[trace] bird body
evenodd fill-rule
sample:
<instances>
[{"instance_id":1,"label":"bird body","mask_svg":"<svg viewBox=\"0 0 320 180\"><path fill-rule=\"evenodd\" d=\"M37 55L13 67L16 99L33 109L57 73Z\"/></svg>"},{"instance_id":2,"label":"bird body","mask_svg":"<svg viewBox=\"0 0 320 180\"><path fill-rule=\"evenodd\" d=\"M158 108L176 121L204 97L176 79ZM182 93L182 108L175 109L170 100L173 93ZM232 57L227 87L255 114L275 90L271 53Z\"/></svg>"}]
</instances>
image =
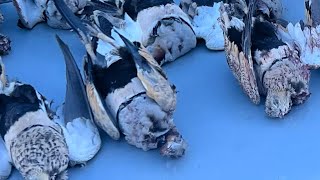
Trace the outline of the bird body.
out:
<instances>
[{"instance_id":1,"label":"bird body","mask_svg":"<svg viewBox=\"0 0 320 180\"><path fill-rule=\"evenodd\" d=\"M160 148L161 155L171 157L180 157L184 154L186 147L185 141L175 128L172 117L175 106L175 91L173 90L160 66L152 56L143 46L140 42L132 42L127 38L118 31L104 15L98 13L96 19L99 25L105 28L100 32L96 32L91 28L86 27L83 23L68 10L65 4L62 0L55 0L57 7L62 15L67 19L69 23L77 32L86 46L87 54L84 65L85 83L88 97L97 125L101 127L114 139L119 139L119 131L123 134L128 143L144 150ZM165 86L172 94L173 98L161 99L162 97L166 97L163 87L155 87L158 83ZM174 102L172 106L163 105L170 101ZM95 35L92 39L92 34ZM159 102L166 102L162 104Z\"/></svg>"},{"instance_id":2,"label":"bird body","mask_svg":"<svg viewBox=\"0 0 320 180\"><path fill-rule=\"evenodd\" d=\"M300 51L289 45L281 39L278 32L276 22L270 18L266 18L264 13L260 14L255 12L261 11L261 6L252 5L253 1L249 1L252 8L248 6L243 8L243 14L238 9L236 13L231 10L236 8L229 8L236 5L224 5L229 7L221 8L222 21L222 25L224 32L228 64L233 73L246 93L254 103L258 104L260 101L260 95L266 96L265 109L266 113L271 117L282 117L290 111L292 106L301 104L307 100L310 95L309 88L310 72L302 60Z\"/></svg>"},{"instance_id":3,"label":"bird body","mask_svg":"<svg viewBox=\"0 0 320 180\"><path fill-rule=\"evenodd\" d=\"M49 118L46 103L44 97L37 92L32 86L13 82L16 83L9 94L10 95L0 94L1 118L0 131L5 143L10 158L13 164L19 171L25 179L47 179L58 176L66 180L66 170L69 161L67 145L63 136L62 130L59 125L54 122Z\"/></svg>"}]
</instances>

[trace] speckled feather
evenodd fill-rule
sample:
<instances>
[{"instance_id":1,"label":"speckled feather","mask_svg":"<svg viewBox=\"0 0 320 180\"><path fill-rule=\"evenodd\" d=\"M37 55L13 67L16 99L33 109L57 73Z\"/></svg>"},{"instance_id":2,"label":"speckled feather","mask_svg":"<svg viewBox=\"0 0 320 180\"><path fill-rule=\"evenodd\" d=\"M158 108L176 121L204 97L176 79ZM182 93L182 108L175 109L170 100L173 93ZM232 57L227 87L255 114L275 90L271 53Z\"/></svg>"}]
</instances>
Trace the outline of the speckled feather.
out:
<instances>
[{"instance_id":1,"label":"speckled feather","mask_svg":"<svg viewBox=\"0 0 320 180\"><path fill-rule=\"evenodd\" d=\"M166 83L168 79L162 75L163 71L159 71L160 66L156 62L146 50L135 48L135 52L127 46L124 46L124 42L121 42L119 35L118 38L110 39L108 42L101 39L94 38L86 41L87 52L91 52L90 56L87 55L84 68L85 74L87 92L92 110L95 115L96 122L100 126L110 135L115 139L119 139L119 136L114 136L107 130L115 129L119 126L122 133L126 135L127 141L131 138L136 140L128 142L140 148L146 149L161 147L162 156L176 157L180 157L184 154L186 146L185 142L179 133L162 134L157 136L161 139L161 143L157 145L158 140L153 141L149 141L148 134L155 132L169 132L173 126L168 126L167 122L172 122L172 113L164 112L160 106L153 99L146 95L146 90L138 76L137 61L139 65L150 63L149 69L153 69L158 76L163 78ZM69 17L69 20L75 30L84 29L77 27L81 23L73 19L77 17ZM140 128L136 129L135 125L147 123L149 128L142 129ZM108 35L112 28L107 26L105 31ZM143 59L142 56L146 58L152 58L147 60L144 58L143 63L135 60ZM101 18L95 18L99 23L103 22ZM158 123L164 123L164 128L158 126ZM86 40L80 33L79 34L82 40ZM148 140L141 146L143 139ZM134 42L139 47L142 43ZM63 15L70 14L70 10L69 13L62 12ZM60 1L58 6L64 6ZM67 12L67 8L60 8ZM173 90L170 84L167 86ZM112 122L112 119L117 120ZM142 137L137 139L135 137Z\"/></svg>"},{"instance_id":2,"label":"speckled feather","mask_svg":"<svg viewBox=\"0 0 320 180\"><path fill-rule=\"evenodd\" d=\"M244 45L250 49L250 44L242 44L242 40L241 37L244 36L245 31L245 24L241 20L236 17L232 17L229 20L229 16L226 11L225 6L222 5L220 9L221 13L221 25L224 32L225 48L227 59L228 64L231 70L243 89L246 94L248 95L252 102L256 104L260 103L260 97L257 83L253 66L253 61L251 57L251 50L246 56L244 49L245 49ZM251 36L251 34L248 35Z\"/></svg>"},{"instance_id":3,"label":"speckled feather","mask_svg":"<svg viewBox=\"0 0 320 180\"><path fill-rule=\"evenodd\" d=\"M301 104L307 100L310 95L309 88L310 71L306 68L308 67L301 62L300 52L292 46L290 46L282 41L278 36L277 29L273 23L267 21L261 16L253 19L252 34L252 56L254 71L257 77L256 81L259 88L259 94L266 96L265 111L271 117L282 117L288 113L291 109L292 105L296 105ZM235 43L230 45L232 47L238 47L243 40L239 38L241 34L239 34L237 28L228 30L228 33L232 32L234 37L239 37L234 39ZM232 52L228 51L227 56L233 57L235 52L242 51L242 48L239 48ZM239 70L237 64L234 63L230 66L233 71ZM236 77L241 81L241 78L235 73ZM229 18L226 15L224 19ZM232 22L231 18L230 25Z\"/></svg>"},{"instance_id":4,"label":"speckled feather","mask_svg":"<svg viewBox=\"0 0 320 180\"><path fill-rule=\"evenodd\" d=\"M13 164L26 179L29 179L43 177L54 177L64 172L67 168L69 159L68 154L68 149L63 136L61 128L48 117L45 104L45 100L32 86L17 83L8 95L0 94L1 124L1 135L4 136L5 143ZM62 177L62 179L66 179L68 177Z\"/></svg>"}]
</instances>

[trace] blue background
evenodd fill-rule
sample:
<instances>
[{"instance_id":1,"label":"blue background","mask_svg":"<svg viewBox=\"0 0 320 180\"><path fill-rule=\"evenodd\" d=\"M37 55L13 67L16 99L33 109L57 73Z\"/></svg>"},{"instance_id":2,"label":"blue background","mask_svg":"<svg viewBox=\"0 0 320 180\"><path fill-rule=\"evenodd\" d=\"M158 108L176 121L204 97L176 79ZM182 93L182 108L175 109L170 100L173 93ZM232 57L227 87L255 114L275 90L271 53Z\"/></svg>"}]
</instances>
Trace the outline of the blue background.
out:
<instances>
[{"instance_id":1,"label":"blue background","mask_svg":"<svg viewBox=\"0 0 320 180\"><path fill-rule=\"evenodd\" d=\"M188 142L189 146L187 153L183 158L176 160L167 159L160 156L157 150L146 152L129 145L124 140L118 141L113 141L102 132L103 146L98 155L83 168L73 168L69 170L70 179L105 179L120 180L124 179L155 180L213 179L220 180L320 180L320 123L319 119L320 95L320 71L312 71L311 86L312 97L304 104L295 108L283 119L271 119L266 116L263 103L258 106L253 105L238 86L226 63L224 52L215 52L207 50L202 44L187 55L164 67L170 79L178 88L178 104L175 116L175 122L180 131ZM16 25L18 19L12 4L0 5L6 20L0 30L12 39L12 52L7 56L3 57L7 73L11 79L16 79L34 86L49 99L55 100L54 107L63 102L65 94L65 69L63 57L53 35L59 34L64 41L68 43L80 66L82 66L82 58L85 51L77 36L73 32L50 29L46 24L39 25L31 31L19 29ZM304 18L304 0L284 0L284 18L294 22ZM18 172L14 171L10 179L16 180L22 179Z\"/></svg>"}]
</instances>

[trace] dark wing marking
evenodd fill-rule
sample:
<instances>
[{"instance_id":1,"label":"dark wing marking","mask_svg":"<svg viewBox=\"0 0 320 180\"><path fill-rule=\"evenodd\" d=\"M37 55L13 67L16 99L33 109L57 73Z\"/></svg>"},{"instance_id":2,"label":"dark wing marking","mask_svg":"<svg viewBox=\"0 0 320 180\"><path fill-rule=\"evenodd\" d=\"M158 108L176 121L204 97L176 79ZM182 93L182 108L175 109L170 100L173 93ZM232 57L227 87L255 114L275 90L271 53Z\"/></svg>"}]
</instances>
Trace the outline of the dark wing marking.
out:
<instances>
[{"instance_id":1,"label":"dark wing marking","mask_svg":"<svg viewBox=\"0 0 320 180\"><path fill-rule=\"evenodd\" d=\"M12 92L10 96L5 95L0 93L0 133L2 137L3 137L10 128L15 122L19 120L19 118L26 114L28 112L34 112L40 109L40 103L41 103L37 96L35 89L30 85L22 85L15 87L15 88L13 92Z\"/></svg>"},{"instance_id":2,"label":"dark wing marking","mask_svg":"<svg viewBox=\"0 0 320 180\"><path fill-rule=\"evenodd\" d=\"M86 84L86 90L88 98L94 117L94 119L97 125L101 128L112 138L116 140L120 139L120 134L118 129L117 127L117 123L115 119L110 112L110 111L106 105L104 100L101 96L101 94L97 89L94 82L94 76L96 72L94 71L93 66L92 60L88 54L84 65L85 82ZM98 83L102 83L98 85L104 86L106 82L100 82Z\"/></svg>"},{"instance_id":3,"label":"dark wing marking","mask_svg":"<svg viewBox=\"0 0 320 180\"><path fill-rule=\"evenodd\" d=\"M253 66L253 62L251 54L251 42L252 20L252 16L254 12L255 4L256 0L250 1L248 14L245 16L244 21L245 27L241 31L241 27L235 27L236 25L232 25L229 18L230 18L225 9L223 5L221 8L222 21L222 26L224 31L225 41L225 49L227 57L227 61L230 68L234 75L238 81L242 88L249 97L253 103L258 104L260 101L260 96Z\"/></svg>"},{"instance_id":4,"label":"dark wing marking","mask_svg":"<svg viewBox=\"0 0 320 180\"><path fill-rule=\"evenodd\" d=\"M276 48L285 44L284 42L278 39L275 26L271 23L267 21L264 21L256 20L254 24L252 35L252 39L254 39L254 41L252 41L252 51L260 50L260 51L264 50L268 51L274 48Z\"/></svg>"},{"instance_id":5,"label":"dark wing marking","mask_svg":"<svg viewBox=\"0 0 320 180\"><path fill-rule=\"evenodd\" d=\"M57 41L64 56L66 68L66 75L67 83L65 99L64 112L64 117L65 123L70 122L77 118L82 117L93 120L93 118L90 106L87 97L86 90L84 85L83 80L77 65L71 53L69 47L58 37L60 36L56 36Z\"/></svg>"}]
</instances>

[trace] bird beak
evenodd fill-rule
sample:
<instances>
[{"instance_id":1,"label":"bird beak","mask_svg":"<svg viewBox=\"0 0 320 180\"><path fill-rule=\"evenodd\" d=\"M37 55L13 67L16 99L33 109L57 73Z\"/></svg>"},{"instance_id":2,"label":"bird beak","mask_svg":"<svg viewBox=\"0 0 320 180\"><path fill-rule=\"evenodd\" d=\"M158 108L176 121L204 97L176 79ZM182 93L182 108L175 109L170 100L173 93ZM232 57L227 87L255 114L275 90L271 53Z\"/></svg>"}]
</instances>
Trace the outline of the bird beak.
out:
<instances>
[{"instance_id":1,"label":"bird beak","mask_svg":"<svg viewBox=\"0 0 320 180\"><path fill-rule=\"evenodd\" d=\"M93 120L93 116L91 110L86 92L85 86L81 75L77 65L74 58L71 53L69 47L61 40L59 36L56 36L57 41L64 56L66 68L66 77L67 81L64 110L64 117L65 123L70 122L75 119L81 117L82 117Z\"/></svg>"}]
</instances>

